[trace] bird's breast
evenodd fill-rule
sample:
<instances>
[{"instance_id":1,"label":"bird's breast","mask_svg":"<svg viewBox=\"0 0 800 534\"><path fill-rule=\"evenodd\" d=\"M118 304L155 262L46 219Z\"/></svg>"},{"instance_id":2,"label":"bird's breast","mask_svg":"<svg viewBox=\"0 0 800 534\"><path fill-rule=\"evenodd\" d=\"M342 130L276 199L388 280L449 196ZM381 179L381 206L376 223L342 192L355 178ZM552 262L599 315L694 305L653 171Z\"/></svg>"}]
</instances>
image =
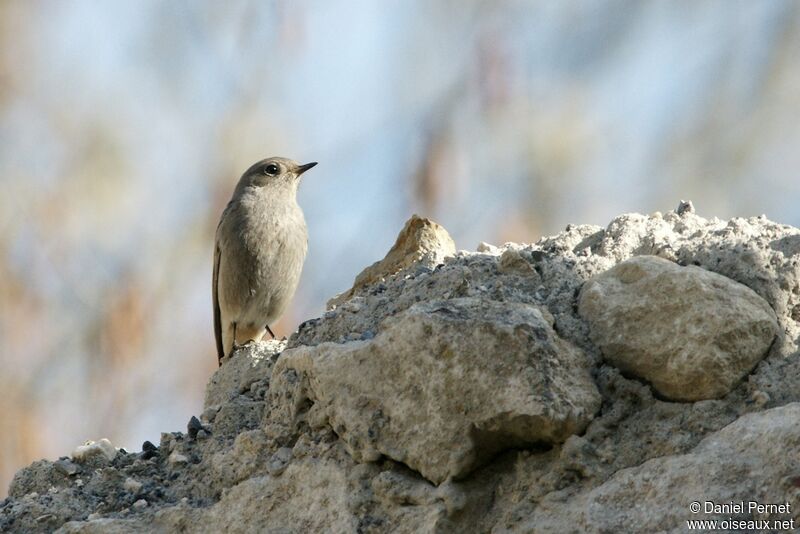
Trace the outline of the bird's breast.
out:
<instances>
[{"instance_id":1,"label":"bird's breast","mask_svg":"<svg viewBox=\"0 0 800 534\"><path fill-rule=\"evenodd\" d=\"M242 245L259 256L265 258L273 256L298 255L305 256L307 245L307 228L301 209L295 205L294 207L285 207L279 210L266 210L259 212L255 211L250 213L241 233Z\"/></svg>"}]
</instances>

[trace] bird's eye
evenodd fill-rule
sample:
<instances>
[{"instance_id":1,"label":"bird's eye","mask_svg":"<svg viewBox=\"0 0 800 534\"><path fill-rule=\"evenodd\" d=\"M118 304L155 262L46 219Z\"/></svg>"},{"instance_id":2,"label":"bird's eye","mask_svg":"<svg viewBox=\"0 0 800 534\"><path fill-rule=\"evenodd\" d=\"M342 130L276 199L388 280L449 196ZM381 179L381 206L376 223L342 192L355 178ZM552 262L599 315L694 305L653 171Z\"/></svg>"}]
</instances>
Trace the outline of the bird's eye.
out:
<instances>
[{"instance_id":1,"label":"bird's eye","mask_svg":"<svg viewBox=\"0 0 800 534\"><path fill-rule=\"evenodd\" d=\"M279 172L279 166L275 164L270 164L265 167L264 172L266 174L272 176L276 176Z\"/></svg>"}]
</instances>

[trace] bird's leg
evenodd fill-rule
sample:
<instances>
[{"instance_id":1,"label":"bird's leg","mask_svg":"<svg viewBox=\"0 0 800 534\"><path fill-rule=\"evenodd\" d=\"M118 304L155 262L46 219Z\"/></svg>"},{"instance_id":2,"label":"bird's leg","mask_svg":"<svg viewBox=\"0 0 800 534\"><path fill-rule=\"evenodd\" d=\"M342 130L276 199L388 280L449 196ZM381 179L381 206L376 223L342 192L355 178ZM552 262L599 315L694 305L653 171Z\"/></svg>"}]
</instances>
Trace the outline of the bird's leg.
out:
<instances>
[{"instance_id":1,"label":"bird's leg","mask_svg":"<svg viewBox=\"0 0 800 534\"><path fill-rule=\"evenodd\" d=\"M265 327L267 331L271 335L272 339L275 339L276 336L275 335L270 328L269 325L266 325Z\"/></svg>"},{"instance_id":2,"label":"bird's leg","mask_svg":"<svg viewBox=\"0 0 800 534\"><path fill-rule=\"evenodd\" d=\"M241 347L237 344L236 339L237 323L233 321L233 339L231 351L230 355L231 355L239 349Z\"/></svg>"}]
</instances>

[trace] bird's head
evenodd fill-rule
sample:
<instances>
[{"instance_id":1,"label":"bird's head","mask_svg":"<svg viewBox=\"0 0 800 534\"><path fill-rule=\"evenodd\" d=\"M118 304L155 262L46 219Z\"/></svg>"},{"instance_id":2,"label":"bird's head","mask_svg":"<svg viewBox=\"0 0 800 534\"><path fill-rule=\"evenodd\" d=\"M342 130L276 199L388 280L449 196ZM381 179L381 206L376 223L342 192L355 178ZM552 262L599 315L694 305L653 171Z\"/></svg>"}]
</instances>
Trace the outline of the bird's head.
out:
<instances>
[{"instance_id":1,"label":"bird's head","mask_svg":"<svg viewBox=\"0 0 800 534\"><path fill-rule=\"evenodd\" d=\"M246 187L278 189L287 189L295 192L300 176L318 163L314 162L301 165L290 159L278 157L272 157L260 161L251 166L242 176L240 180L240 185Z\"/></svg>"}]
</instances>

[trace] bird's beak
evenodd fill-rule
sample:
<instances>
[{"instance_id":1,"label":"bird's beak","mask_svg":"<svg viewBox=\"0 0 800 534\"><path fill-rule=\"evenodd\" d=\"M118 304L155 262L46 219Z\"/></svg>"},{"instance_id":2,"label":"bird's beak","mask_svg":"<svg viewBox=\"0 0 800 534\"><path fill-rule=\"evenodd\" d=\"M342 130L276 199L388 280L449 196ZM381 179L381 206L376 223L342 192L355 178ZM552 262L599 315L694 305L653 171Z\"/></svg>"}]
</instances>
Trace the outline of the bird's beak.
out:
<instances>
[{"instance_id":1,"label":"bird's beak","mask_svg":"<svg viewBox=\"0 0 800 534\"><path fill-rule=\"evenodd\" d=\"M301 175L310 169L317 165L317 162L313 162L298 166L295 171L297 176Z\"/></svg>"}]
</instances>

